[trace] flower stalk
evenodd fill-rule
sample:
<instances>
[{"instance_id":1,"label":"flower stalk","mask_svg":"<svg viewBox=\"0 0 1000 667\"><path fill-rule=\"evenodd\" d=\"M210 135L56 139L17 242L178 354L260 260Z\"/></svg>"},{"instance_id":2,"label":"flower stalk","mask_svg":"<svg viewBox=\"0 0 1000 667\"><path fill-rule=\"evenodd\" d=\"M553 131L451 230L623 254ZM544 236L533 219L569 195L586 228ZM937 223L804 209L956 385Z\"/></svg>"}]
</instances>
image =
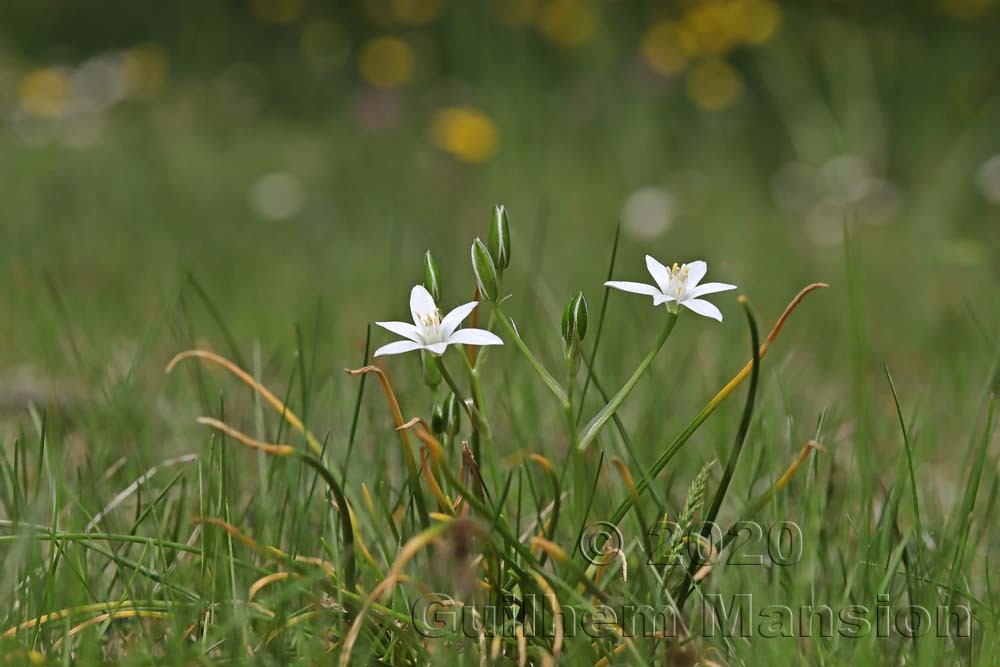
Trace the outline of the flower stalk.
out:
<instances>
[{"instance_id":1,"label":"flower stalk","mask_svg":"<svg viewBox=\"0 0 1000 667\"><path fill-rule=\"evenodd\" d=\"M649 353L644 358L626 383L583 429L578 447L583 451L588 446L612 417L643 375L670 335L678 318L678 314L674 312L669 312L664 327Z\"/></svg>"},{"instance_id":2,"label":"flower stalk","mask_svg":"<svg viewBox=\"0 0 1000 667\"><path fill-rule=\"evenodd\" d=\"M567 393L559 383L544 367L534 355L520 336L514 324L498 304L493 304L499 320L509 335L513 339L516 346L549 390L564 408L568 403Z\"/></svg>"},{"instance_id":3,"label":"flower stalk","mask_svg":"<svg viewBox=\"0 0 1000 667\"><path fill-rule=\"evenodd\" d=\"M435 357L435 362L440 373L445 382L454 393L459 403L463 406L471 421L476 432L480 433L488 442L492 439L492 433L488 422L476 398L477 390L473 389L472 405L460 397L465 395L448 370L441 357ZM478 379L473 385L478 386ZM481 397L481 387L478 392Z\"/></svg>"}]
</instances>

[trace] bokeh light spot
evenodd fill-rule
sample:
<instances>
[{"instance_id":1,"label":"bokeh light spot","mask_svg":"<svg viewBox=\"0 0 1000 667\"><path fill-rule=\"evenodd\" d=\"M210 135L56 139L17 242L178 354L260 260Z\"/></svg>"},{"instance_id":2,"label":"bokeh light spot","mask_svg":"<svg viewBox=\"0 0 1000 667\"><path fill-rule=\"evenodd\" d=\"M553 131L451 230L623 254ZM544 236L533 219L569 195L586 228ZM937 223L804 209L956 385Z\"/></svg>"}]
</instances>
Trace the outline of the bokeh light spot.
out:
<instances>
[{"instance_id":1,"label":"bokeh light spot","mask_svg":"<svg viewBox=\"0 0 1000 667\"><path fill-rule=\"evenodd\" d=\"M169 63L167 55L163 48L155 44L139 44L125 51L124 56L125 79L128 95L135 98L150 98L159 93L165 85L169 70Z\"/></svg>"},{"instance_id":2,"label":"bokeh light spot","mask_svg":"<svg viewBox=\"0 0 1000 667\"><path fill-rule=\"evenodd\" d=\"M677 211L677 205L673 196L664 189L656 187L646 187L634 192L627 198L622 211L622 222L624 230L631 236L640 239L650 239L660 235L671 227Z\"/></svg>"},{"instance_id":3,"label":"bokeh light spot","mask_svg":"<svg viewBox=\"0 0 1000 667\"><path fill-rule=\"evenodd\" d=\"M486 161L496 153L499 143L499 137L495 124L483 113L475 109L467 107L453 107L437 111L433 116L430 129L430 137L433 144L440 149L463 161L471 163L480 163Z\"/></svg>"},{"instance_id":4,"label":"bokeh light spot","mask_svg":"<svg viewBox=\"0 0 1000 667\"><path fill-rule=\"evenodd\" d=\"M743 92L743 84L740 75L733 67L723 60L712 58L700 62L690 70L685 81L685 88L689 96L696 106L704 110L713 111L725 109L734 103Z\"/></svg>"},{"instance_id":5,"label":"bokeh light spot","mask_svg":"<svg viewBox=\"0 0 1000 667\"><path fill-rule=\"evenodd\" d=\"M641 53L643 61L649 69L658 74L669 76L677 73L684 69L688 61L689 47L685 48L683 32L678 24L672 21L660 21L651 26L644 34L641 43Z\"/></svg>"},{"instance_id":6,"label":"bokeh light spot","mask_svg":"<svg viewBox=\"0 0 1000 667\"><path fill-rule=\"evenodd\" d=\"M359 67L362 75L367 82L375 86L383 88L393 88L405 85L411 81L415 68L415 58L413 50L408 43L396 37L382 36L369 41L364 47L360 56Z\"/></svg>"},{"instance_id":7,"label":"bokeh light spot","mask_svg":"<svg viewBox=\"0 0 1000 667\"><path fill-rule=\"evenodd\" d=\"M740 10L737 3L710 1L694 5L685 16L685 25L697 43L700 52L709 55L722 55L728 52L737 44L741 28Z\"/></svg>"},{"instance_id":8,"label":"bokeh light spot","mask_svg":"<svg viewBox=\"0 0 1000 667\"><path fill-rule=\"evenodd\" d=\"M976 177L976 181L979 189L983 196L991 202L995 204L1000 204L1000 154L997 154L985 161L978 170Z\"/></svg>"},{"instance_id":9,"label":"bokeh light spot","mask_svg":"<svg viewBox=\"0 0 1000 667\"><path fill-rule=\"evenodd\" d=\"M19 91L19 100L21 105L28 113L41 118L54 118L62 115L66 110L72 94L72 82L70 77L62 68L48 67L33 71L26 75L21 83Z\"/></svg>"},{"instance_id":10,"label":"bokeh light spot","mask_svg":"<svg viewBox=\"0 0 1000 667\"><path fill-rule=\"evenodd\" d=\"M560 47L569 49L581 46L590 40L596 33L599 23L598 16L595 9L581 0L552 0L544 5L537 18L537 26L544 36L550 41Z\"/></svg>"},{"instance_id":11,"label":"bokeh light spot","mask_svg":"<svg viewBox=\"0 0 1000 667\"><path fill-rule=\"evenodd\" d=\"M300 212L305 202L305 191L301 181L295 176L285 171L278 171L265 174L256 180L249 193L249 203L254 213L263 218L271 220L283 220L294 216Z\"/></svg>"},{"instance_id":12,"label":"bokeh light spot","mask_svg":"<svg viewBox=\"0 0 1000 667\"><path fill-rule=\"evenodd\" d=\"M770 40L777 32L782 20L782 14L779 6L770 0L743 0L738 3L739 11L739 35L742 41L751 44L761 44Z\"/></svg>"}]
</instances>

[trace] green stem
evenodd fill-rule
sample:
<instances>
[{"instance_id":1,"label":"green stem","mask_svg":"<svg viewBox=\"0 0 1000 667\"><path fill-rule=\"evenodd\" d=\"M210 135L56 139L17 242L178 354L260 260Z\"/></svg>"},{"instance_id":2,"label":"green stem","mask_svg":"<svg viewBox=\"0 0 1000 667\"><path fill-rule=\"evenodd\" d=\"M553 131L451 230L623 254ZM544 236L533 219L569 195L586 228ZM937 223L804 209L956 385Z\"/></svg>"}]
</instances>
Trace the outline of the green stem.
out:
<instances>
[{"instance_id":1,"label":"green stem","mask_svg":"<svg viewBox=\"0 0 1000 667\"><path fill-rule=\"evenodd\" d=\"M503 312L499 305L495 305L495 309L504 328L519 350L542 380L564 409L568 402L566 392L555 379L542 365L529 349L518 333L514 325L507 315Z\"/></svg>"},{"instance_id":2,"label":"green stem","mask_svg":"<svg viewBox=\"0 0 1000 667\"><path fill-rule=\"evenodd\" d=\"M597 414L587 425L584 429L579 444L581 450L585 449L612 417L625 399L635 386L666 341L673 329L678 317L677 313L671 312L663 329L651 350L641 362L627 382Z\"/></svg>"},{"instance_id":3,"label":"green stem","mask_svg":"<svg viewBox=\"0 0 1000 667\"><path fill-rule=\"evenodd\" d=\"M463 353L462 357L465 363L469 375L470 389L474 403L479 410L484 419L487 419L484 406L485 402L479 375L478 370L478 358L475 366L469 362L468 354ZM481 355L484 350L479 350Z\"/></svg>"},{"instance_id":4,"label":"green stem","mask_svg":"<svg viewBox=\"0 0 1000 667\"><path fill-rule=\"evenodd\" d=\"M469 360L468 354L463 352L461 356L466 366L469 377L470 389L474 404L482 420L488 425L488 417L485 407L485 401L478 370L478 361L481 357L477 357L477 362L474 366ZM492 455L495 451L492 436L492 430L488 428L481 434L486 441L487 450ZM479 440L476 436L473 443L473 453L478 465L482 466L483 462ZM495 461L491 460L491 468L496 469ZM485 348L480 350L480 356L484 352Z\"/></svg>"},{"instance_id":5,"label":"green stem","mask_svg":"<svg viewBox=\"0 0 1000 667\"><path fill-rule=\"evenodd\" d=\"M570 455L565 459L562 471L560 477L560 483L564 483L571 461L578 465L582 451L579 447L580 441L580 434L579 429L574 412L574 388L573 375L567 367L567 397L566 402L563 407L563 411L570 439Z\"/></svg>"},{"instance_id":6,"label":"green stem","mask_svg":"<svg viewBox=\"0 0 1000 667\"><path fill-rule=\"evenodd\" d=\"M441 356L435 356L434 359L437 366L441 373L442 377L451 389L460 403L465 409L476 432L483 431L483 435L487 440L491 440L491 430L484 414L479 410L476 396L473 394L473 403L477 406L475 412L466 402L464 398L464 393L457 384L447 369Z\"/></svg>"},{"instance_id":7,"label":"green stem","mask_svg":"<svg viewBox=\"0 0 1000 667\"><path fill-rule=\"evenodd\" d=\"M479 349L477 354L475 363L473 367L475 371L478 371L489 350L489 346L484 346ZM495 309L491 309L486 329L488 331L493 331L496 318L496 313Z\"/></svg>"}]
</instances>

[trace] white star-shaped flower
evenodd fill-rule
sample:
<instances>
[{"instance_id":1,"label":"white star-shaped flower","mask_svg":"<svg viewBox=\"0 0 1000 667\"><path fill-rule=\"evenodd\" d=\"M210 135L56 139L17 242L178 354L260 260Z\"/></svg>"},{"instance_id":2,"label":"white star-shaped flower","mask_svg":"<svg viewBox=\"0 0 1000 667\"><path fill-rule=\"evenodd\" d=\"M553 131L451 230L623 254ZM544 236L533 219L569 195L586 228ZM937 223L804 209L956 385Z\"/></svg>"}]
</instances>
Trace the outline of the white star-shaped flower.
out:
<instances>
[{"instance_id":1,"label":"white star-shaped flower","mask_svg":"<svg viewBox=\"0 0 1000 667\"><path fill-rule=\"evenodd\" d=\"M651 296L655 307L665 303L670 311L677 313L680 305L696 313L722 322L723 317L718 308L711 303L700 298L709 294L735 289L735 285L715 282L698 285L707 272L707 263L701 260L679 265L675 263L669 269L648 254L645 258L648 270L656 285L624 281L608 281L604 285L624 291Z\"/></svg>"},{"instance_id":2,"label":"white star-shaped flower","mask_svg":"<svg viewBox=\"0 0 1000 667\"><path fill-rule=\"evenodd\" d=\"M502 345L503 341L496 335L486 330L474 328L457 329L464 319L476 308L478 302L470 302L457 307L442 318L431 294L421 285L417 285L411 290L410 307L414 324L399 321L375 322L379 326L408 339L387 344L377 349L374 354L375 357L402 353L423 348L435 355L442 355L450 344L458 344L482 346L489 345Z\"/></svg>"}]
</instances>

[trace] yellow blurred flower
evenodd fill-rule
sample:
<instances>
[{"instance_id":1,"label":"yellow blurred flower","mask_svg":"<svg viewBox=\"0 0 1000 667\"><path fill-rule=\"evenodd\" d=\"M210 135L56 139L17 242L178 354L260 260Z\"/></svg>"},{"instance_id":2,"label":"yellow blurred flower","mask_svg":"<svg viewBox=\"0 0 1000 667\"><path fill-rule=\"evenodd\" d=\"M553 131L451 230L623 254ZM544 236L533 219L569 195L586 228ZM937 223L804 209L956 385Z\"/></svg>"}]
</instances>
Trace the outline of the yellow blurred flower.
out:
<instances>
[{"instance_id":1,"label":"yellow blurred flower","mask_svg":"<svg viewBox=\"0 0 1000 667\"><path fill-rule=\"evenodd\" d=\"M539 6L539 0L490 0L490 7L491 13L498 22L511 27L522 26L531 23L536 17Z\"/></svg>"},{"instance_id":2,"label":"yellow blurred flower","mask_svg":"<svg viewBox=\"0 0 1000 667\"><path fill-rule=\"evenodd\" d=\"M252 14L259 20L266 23L279 24L287 24L292 22L300 16L303 6L302 0L250 0L250 7Z\"/></svg>"},{"instance_id":3,"label":"yellow blurred flower","mask_svg":"<svg viewBox=\"0 0 1000 667\"><path fill-rule=\"evenodd\" d=\"M694 5L685 15L684 25L696 42L701 53L708 55L722 55L730 51L738 42L740 29L739 2L730 2L711 1Z\"/></svg>"},{"instance_id":4,"label":"yellow blurred flower","mask_svg":"<svg viewBox=\"0 0 1000 667\"><path fill-rule=\"evenodd\" d=\"M543 6L537 18L537 26L545 37L558 46L565 48L573 48L578 47L590 40L596 33L598 26L598 16L594 8L583 0L551 0Z\"/></svg>"},{"instance_id":5,"label":"yellow blurred flower","mask_svg":"<svg viewBox=\"0 0 1000 667\"><path fill-rule=\"evenodd\" d=\"M64 70L54 67L47 67L30 72L23 79L20 86L18 96L21 106L28 112L33 115L44 118L54 118L63 114L68 106L72 93L72 83L70 77Z\"/></svg>"},{"instance_id":6,"label":"yellow blurred flower","mask_svg":"<svg viewBox=\"0 0 1000 667\"><path fill-rule=\"evenodd\" d=\"M140 44L128 49L124 53L125 78L128 95L132 97L145 98L152 97L161 91L167 79L169 67L166 52L159 46L155 44Z\"/></svg>"},{"instance_id":7,"label":"yellow blurred flower","mask_svg":"<svg viewBox=\"0 0 1000 667\"><path fill-rule=\"evenodd\" d=\"M454 107L438 110L433 116L430 129L430 139L435 146L461 160L470 163L481 163L492 157L498 149L499 139L495 124L483 113L471 107Z\"/></svg>"},{"instance_id":8,"label":"yellow blurred flower","mask_svg":"<svg viewBox=\"0 0 1000 667\"><path fill-rule=\"evenodd\" d=\"M738 72L724 60L716 58L710 58L700 62L690 70L685 81L685 88L688 95L696 106L704 110L713 111L721 110L733 104L742 92L743 88L742 80Z\"/></svg>"},{"instance_id":9,"label":"yellow blurred flower","mask_svg":"<svg viewBox=\"0 0 1000 667\"><path fill-rule=\"evenodd\" d=\"M696 43L698 52L705 55L724 55L742 44L761 44L771 39L776 33L781 21L781 9L774 0L703 0L705 1L690 5L683 15L681 23L681 31L688 40Z\"/></svg>"},{"instance_id":10,"label":"yellow blurred flower","mask_svg":"<svg viewBox=\"0 0 1000 667\"><path fill-rule=\"evenodd\" d=\"M738 34L742 42L753 44L761 44L770 40L776 33L781 23L782 15L780 7L774 2L770 0L743 0L738 2L739 26Z\"/></svg>"},{"instance_id":11,"label":"yellow blurred flower","mask_svg":"<svg viewBox=\"0 0 1000 667\"><path fill-rule=\"evenodd\" d=\"M642 37L640 49L643 61L653 72L666 76L678 73L686 66L689 57L694 51L694 45L678 23L673 21L660 21L651 26Z\"/></svg>"},{"instance_id":12,"label":"yellow blurred flower","mask_svg":"<svg viewBox=\"0 0 1000 667\"><path fill-rule=\"evenodd\" d=\"M37 651L19 649L7 654L4 660L5 663L15 663L25 665L46 665L46 660L45 655Z\"/></svg>"},{"instance_id":13,"label":"yellow blurred flower","mask_svg":"<svg viewBox=\"0 0 1000 667\"><path fill-rule=\"evenodd\" d=\"M359 68L362 75L368 83L381 88L393 88L405 85L411 81L415 70L415 56L412 47L405 41L396 37L384 36L375 38L365 44L360 55Z\"/></svg>"}]
</instances>

